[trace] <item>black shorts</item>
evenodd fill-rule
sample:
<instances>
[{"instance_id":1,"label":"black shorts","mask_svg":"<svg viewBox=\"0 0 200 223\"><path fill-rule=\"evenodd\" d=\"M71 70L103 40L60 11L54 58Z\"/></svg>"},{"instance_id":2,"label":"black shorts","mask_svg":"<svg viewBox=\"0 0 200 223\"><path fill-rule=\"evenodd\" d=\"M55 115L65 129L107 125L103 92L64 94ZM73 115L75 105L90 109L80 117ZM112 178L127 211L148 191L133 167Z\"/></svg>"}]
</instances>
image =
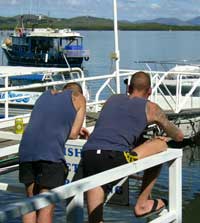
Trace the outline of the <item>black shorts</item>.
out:
<instances>
[{"instance_id":1,"label":"black shorts","mask_svg":"<svg viewBox=\"0 0 200 223\"><path fill-rule=\"evenodd\" d=\"M56 163L57 162L41 161L36 161L32 162L23 162L19 164L19 180L20 182L26 184L24 185L29 185L34 182L35 183L40 186L41 189L52 189L59 186L64 185L68 173L68 169L66 165L62 162Z\"/></svg>"},{"instance_id":2,"label":"black shorts","mask_svg":"<svg viewBox=\"0 0 200 223\"><path fill-rule=\"evenodd\" d=\"M135 153L130 154L129 152L112 151L106 150L101 150L98 152L99 150L88 150L83 152L82 157L83 172L83 176L86 177L114 168L127 163L137 160L137 154ZM112 189L112 187L120 180L118 180L111 183L102 186L105 192L107 192Z\"/></svg>"}]
</instances>

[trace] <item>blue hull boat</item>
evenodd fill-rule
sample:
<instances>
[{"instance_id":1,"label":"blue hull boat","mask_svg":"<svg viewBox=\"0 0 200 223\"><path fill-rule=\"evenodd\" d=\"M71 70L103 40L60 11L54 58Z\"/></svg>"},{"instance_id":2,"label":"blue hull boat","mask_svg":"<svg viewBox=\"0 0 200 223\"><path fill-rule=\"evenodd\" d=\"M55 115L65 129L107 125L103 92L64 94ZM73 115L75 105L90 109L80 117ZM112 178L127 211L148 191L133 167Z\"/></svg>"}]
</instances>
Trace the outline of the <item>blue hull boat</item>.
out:
<instances>
[{"instance_id":1,"label":"blue hull boat","mask_svg":"<svg viewBox=\"0 0 200 223\"><path fill-rule=\"evenodd\" d=\"M83 68L83 61L89 59L89 50L85 50L83 47L83 37L77 32L72 32L71 29L61 29L63 30L47 28L43 29L32 29L16 28L13 34L12 34L7 38L3 41L2 48L6 56L8 61L8 65L32 66L47 67L76 67Z\"/></svg>"}]
</instances>

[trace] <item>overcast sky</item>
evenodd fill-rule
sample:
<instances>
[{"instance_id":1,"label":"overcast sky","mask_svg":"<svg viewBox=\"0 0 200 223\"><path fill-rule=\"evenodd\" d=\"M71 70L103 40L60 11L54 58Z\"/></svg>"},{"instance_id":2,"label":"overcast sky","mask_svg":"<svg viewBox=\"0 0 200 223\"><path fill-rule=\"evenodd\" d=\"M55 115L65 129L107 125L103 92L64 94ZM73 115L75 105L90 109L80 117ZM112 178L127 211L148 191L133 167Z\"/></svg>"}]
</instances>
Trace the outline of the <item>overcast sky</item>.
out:
<instances>
[{"instance_id":1,"label":"overcast sky","mask_svg":"<svg viewBox=\"0 0 200 223\"><path fill-rule=\"evenodd\" d=\"M113 0L0 0L0 16L10 16L30 13L33 14L43 14L48 15L52 17L69 18L73 17L86 15L100 17L109 18L113 18ZM165 18L174 17L184 20L190 19L200 15L200 0L118 0L118 18L121 20L127 20L131 21L147 19L151 19L163 17Z\"/></svg>"}]
</instances>

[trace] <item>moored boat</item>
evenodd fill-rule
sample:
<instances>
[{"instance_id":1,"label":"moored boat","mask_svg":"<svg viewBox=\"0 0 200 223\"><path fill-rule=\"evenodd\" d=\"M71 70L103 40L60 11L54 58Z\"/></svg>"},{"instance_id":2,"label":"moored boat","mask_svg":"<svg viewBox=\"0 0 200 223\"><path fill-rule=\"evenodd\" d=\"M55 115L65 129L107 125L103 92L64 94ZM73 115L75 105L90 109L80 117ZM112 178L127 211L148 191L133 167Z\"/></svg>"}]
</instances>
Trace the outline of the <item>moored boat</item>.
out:
<instances>
[{"instance_id":1,"label":"moored boat","mask_svg":"<svg viewBox=\"0 0 200 223\"><path fill-rule=\"evenodd\" d=\"M159 88L165 96L166 95L173 95L180 94L184 96L191 93L191 96L195 97L199 97L200 93L200 86L199 82L200 74L200 66L199 62L195 61L189 61L183 60L185 61L135 61L136 64L139 64L139 68L142 64L142 66L146 67L150 74L153 74L154 72L158 72L157 78L161 80L161 84Z\"/></svg>"},{"instance_id":2,"label":"moored boat","mask_svg":"<svg viewBox=\"0 0 200 223\"><path fill-rule=\"evenodd\" d=\"M10 36L5 39L1 47L6 56L8 61L8 65L34 66L49 67L76 67L83 68L83 61L89 59L89 50L85 50L83 46L83 36L80 35L80 33L71 31L71 29L55 29L47 28L25 29L22 24L21 28L16 28Z\"/></svg>"}]
</instances>

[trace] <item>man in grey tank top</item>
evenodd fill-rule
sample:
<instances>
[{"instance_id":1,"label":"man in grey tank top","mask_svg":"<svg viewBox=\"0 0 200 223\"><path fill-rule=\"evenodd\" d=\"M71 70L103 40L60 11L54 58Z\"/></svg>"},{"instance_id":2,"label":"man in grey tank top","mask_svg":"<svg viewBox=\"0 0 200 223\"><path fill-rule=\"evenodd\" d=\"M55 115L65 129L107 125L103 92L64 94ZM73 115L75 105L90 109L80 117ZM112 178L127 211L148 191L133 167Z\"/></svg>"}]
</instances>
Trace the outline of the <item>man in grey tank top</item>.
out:
<instances>
[{"instance_id":1,"label":"man in grey tank top","mask_svg":"<svg viewBox=\"0 0 200 223\"><path fill-rule=\"evenodd\" d=\"M147 100L151 93L151 83L149 74L141 71L132 75L129 88L129 95L117 95L111 96L105 104L96 123L94 130L83 149L83 172L85 177L98 173L117 166L161 152L166 150L168 138L164 137L159 137L149 140L138 146L138 140L147 125L156 124L166 133L166 137L170 137L176 141L182 141L184 136L181 130L168 120L163 110L156 104ZM165 207L166 203L164 199L151 199L150 194L158 176L160 171L160 165L144 171L143 182L141 192L134 208L134 212L137 217L145 217L153 213L159 212ZM106 193L110 185L104 185L87 191L87 198L89 219L89 223L98 223L103 222L103 205Z\"/></svg>"},{"instance_id":2,"label":"man in grey tank top","mask_svg":"<svg viewBox=\"0 0 200 223\"><path fill-rule=\"evenodd\" d=\"M26 128L19 146L19 157L20 161L19 168L19 178L20 182L25 184L26 189L26 193L28 197L44 192L64 184L68 173L64 157L65 143L67 139L74 139L81 135L87 138L88 134L87 130L82 126L85 117L86 107L86 102L80 85L76 83L69 83L64 86L63 91L49 90L44 92L38 99L35 104L31 114L30 120ZM27 214L23 216L23 223L52 223L53 219L54 206L53 204L34 212L36 211Z\"/></svg>"}]
</instances>

